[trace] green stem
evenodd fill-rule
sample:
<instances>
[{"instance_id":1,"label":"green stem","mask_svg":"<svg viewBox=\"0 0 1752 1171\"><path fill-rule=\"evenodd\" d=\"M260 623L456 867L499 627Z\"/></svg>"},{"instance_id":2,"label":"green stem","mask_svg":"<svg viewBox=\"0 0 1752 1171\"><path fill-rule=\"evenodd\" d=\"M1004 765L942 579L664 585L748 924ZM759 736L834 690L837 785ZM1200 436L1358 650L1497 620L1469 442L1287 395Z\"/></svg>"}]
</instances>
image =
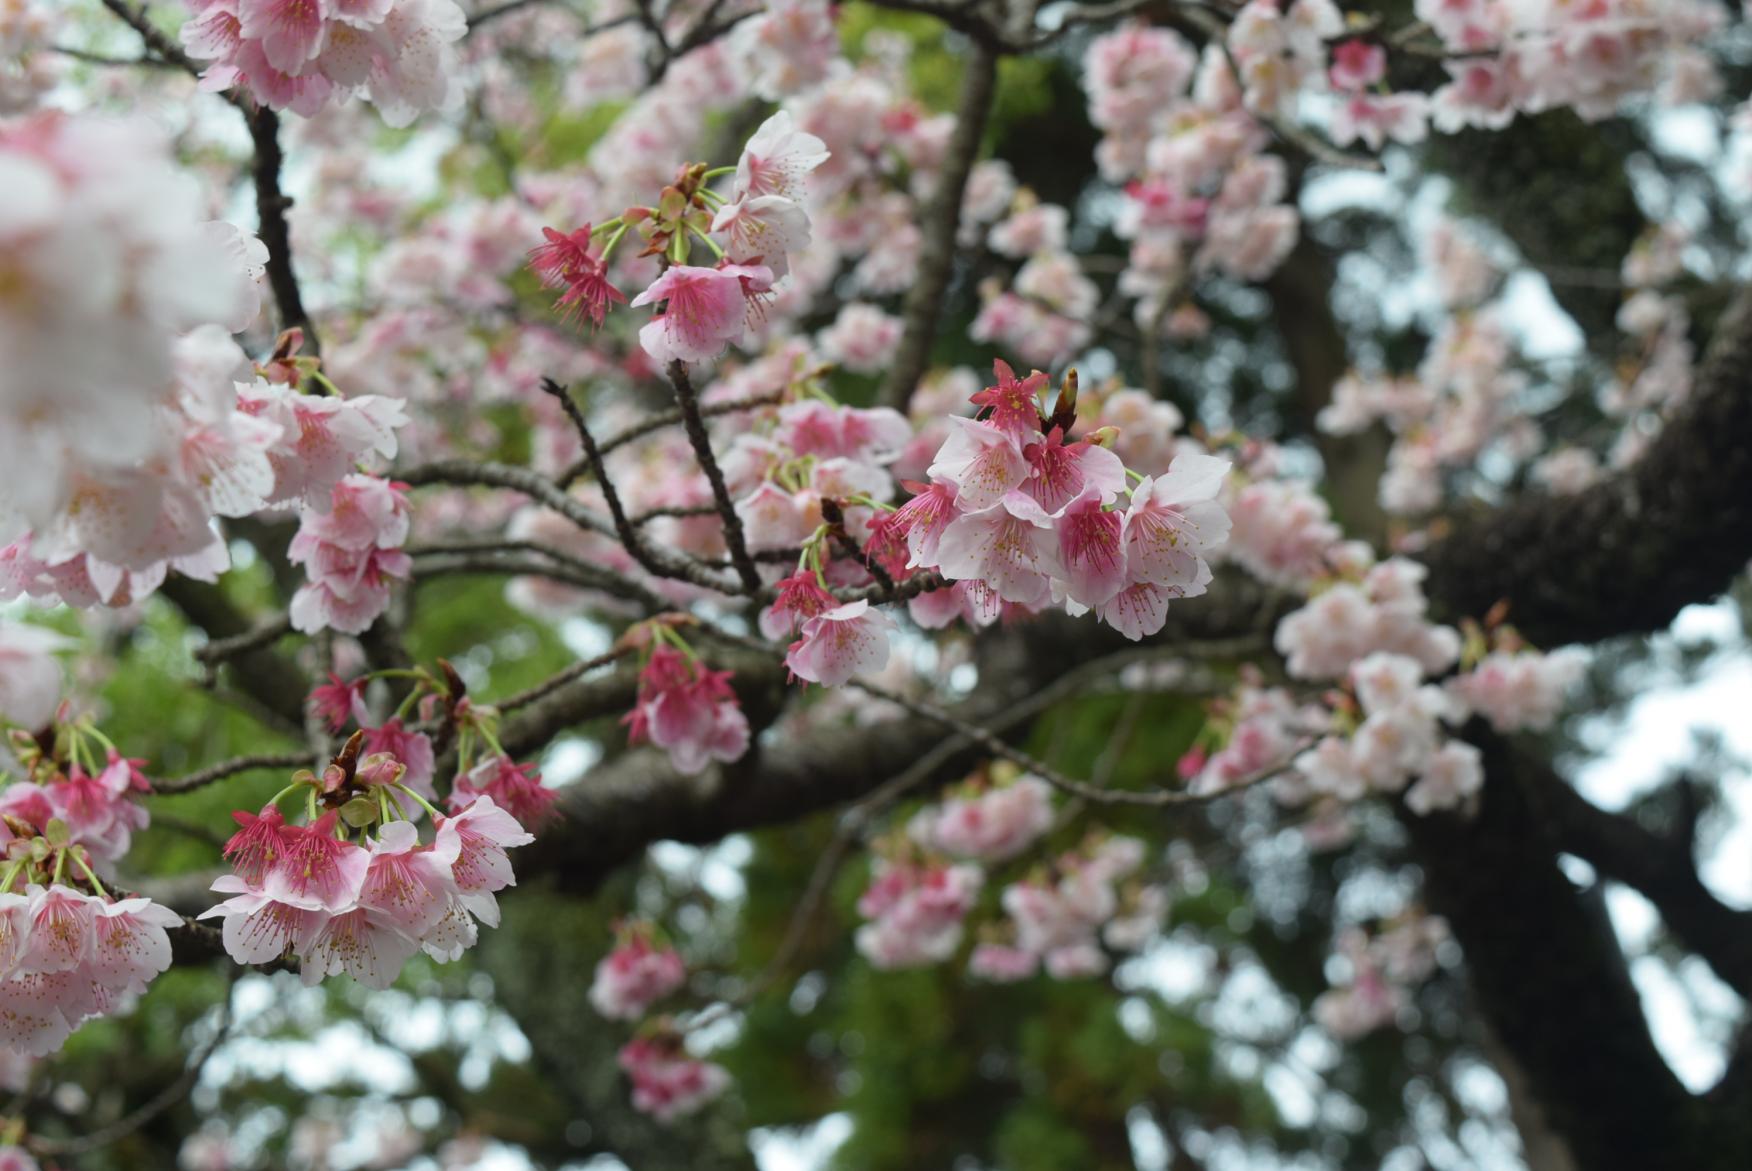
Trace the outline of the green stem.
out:
<instances>
[{"instance_id":1,"label":"green stem","mask_svg":"<svg viewBox=\"0 0 1752 1171\"><path fill-rule=\"evenodd\" d=\"M708 170L701 176L702 180L708 180L726 175L736 173L737 167L733 165L727 165L714 168Z\"/></svg>"},{"instance_id":2,"label":"green stem","mask_svg":"<svg viewBox=\"0 0 1752 1171\"><path fill-rule=\"evenodd\" d=\"M614 249L628 230L629 225L622 222L614 231L604 245L601 255L601 259L605 264Z\"/></svg>"},{"instance_id":3,"label":"green stem","mask_svg":"<svg viewBox=\"0 0 1752 1171\"><path fill-rule=\"evenodd\" d=\"M110 897L101 881L84 856L80 854L75 856L75 861L83 872L87 880L98 894L106 899Z\"/></svg>"},{"instance_id":4,"label":"green stem","mask_svg":"<svg viewBox=\"0 0 1752 1171\"><path fill-rule=\"evenodd\" d=\"M68 849L62 848L56 853L56 861L51 880L51 885L60 884L64 876Z\"/></svg>"},{"instance_id":5,"label":"green stem","mask_svg":"<svg viewBox=\"0 0 1752 1171\"><path fill-rule=\"evenodd\" d=\"M718 260L722 260L726 257L723 249L708 235L690 223L687 226L689 232L705 243Z\"/></svg>"},{"instance_id":6,"label":"green stem","mask_svg":"<svg viewBox=\"0 0 1752 1171\"><path fill-rule=\"evenodd\" d=\"M394 787L415 801L433 817L435 822L444 815L430 803L409 787L396 782Z\"/></svg>"},{"instance_id":7,"label":"green stem","mask_svg":"<svg viewBox=\"0 0 1752 1171\"><path fill-rule=\"evenodd\" d=\"M0 883L0 893L6 893L10 891L20 872L26 864L26 859L17 859L8 866Z\"/></svg>"}]
</instances>

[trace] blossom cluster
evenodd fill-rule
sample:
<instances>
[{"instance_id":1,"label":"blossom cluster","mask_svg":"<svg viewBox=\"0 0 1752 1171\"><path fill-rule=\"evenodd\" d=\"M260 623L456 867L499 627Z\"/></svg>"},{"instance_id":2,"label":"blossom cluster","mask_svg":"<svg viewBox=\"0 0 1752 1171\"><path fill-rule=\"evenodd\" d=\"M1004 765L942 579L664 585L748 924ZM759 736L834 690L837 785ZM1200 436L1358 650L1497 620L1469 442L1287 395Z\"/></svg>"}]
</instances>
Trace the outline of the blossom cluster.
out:
<instances>
[{"instance_id":1,"label":"blossom cluster","mask_svg":"<svg viewBox=\"0 0 1752 1171\"><path fill-rule=\"evenodd\" d=\"M12 737L13 754L25 769L25 775L0 788L0 815L42 830L57 821L67 844L84 848L90 861L106 872L129 851L133 834L149 825L149 812L134 797L150 791L150 783L140 770L141 760L122 757L115 748L108 746L102 766L88 770L78 751L72 761L61 762L42 750L33 736L19 733Z\"/></svg>"},{"instance_id":2,"label":"blossom cluster","mask_svg":"<svg viewBox=\"0 0 1752 1171\"><path fill-rule=\"evenodd\" d=\"M289 562L305 565L309 580L294 593L288 612L293 628L310 634L326 628L349 634L362 634L389 605L389 578L406 578L411 570L411 559L401 548L410 528L406 485L358 473L346 476L335 485L327 507L321 511L307 506L301 514L299 529L287 552Z\"/></svg>"},{"instance_id":3,"label":"blossom cluster","mask_svg":"<svg viewBox=\"0 0 1752 1171\"><path fill-rule=\"evenodd\" d=\"M1637 459L1662 422L1690 393L1694 355L1684 301L1665 290L1682 274L1687 235L1677 224L1656 224L1637 241L1621 266L1627 293L1617 317L1626 355L1598 398L1603 412L1624 425L1603 460L1592 447L1554 442L1531 416L1530 380L1515 365L1515 351L1503 306L1489 298L1501 285L1501 269L1473 233L1445 219L1425 234L1424 256L1444 310L1420 364L1409 374L1352 371L1335 384L1332 402L1318 414L1318 427L1332 435L1355 434L1382 422L1395 437L1377 495L1390 513L1413 516L1431 513L1443 503L1450 480L1479 466L1486 454L1527 465L1530 480L1555 493L1574 493L1594 485L1610 468L1623 468Z\"/></svg>"},{"instance_id":4,"label":"blossom cluster","mask_svg":"<svg viewBox=\"0 0 1752 1171\"><path fill-rule=\"evenodd\" d=\"M240 517L299 499L325 504L335 483L366 453L395 454L395 429L407 421L398 402L370 395L349 399L298 392L299 362L277 360L256 372L229 335L257 318L265 248L227 224L204 222L204 200L192 175L173 167L164 135L147 123L88 115L45 114L0 125L0 163L10 195L1 232L16 293L0 304L0 334L11 362L0 392L0 454L14 466L34 468L0 506L0 599L23 595L77 606L124 605L150 594L171 570L210 581L230 566L227 546L211 523L214 517Z\"/></svg>"},{"instance_id":5,"label":"blossom cluster","mask_svg":"<svg viewBox=\"0 0 1752 1171\"><path fill-rule=\"evenodd\" d=\"M190 14L181 31L182 44L192 57L209 63L202 75L201 88L214 92L239 87L263 105L312 117L332 99L355 93L367 94L389 126L408 126L422 111L453 111L463 100L454 46L468 28L464 12L451 0L184 0Z\"/></svg>"},{"instance_id":6,"label":"blossom cluster","mask_svg":"<svg viewBox=\"0 0 1752 1171\"><path fill-rule=\"evenodd\" d=\"M0 793L0 1050L39 1056L55 1051L88 1018L123 1011L171 961L167 928L182 926L182 917L144 897L117 898L103 883L130 846L133 832L147 825L146 809L131 798L149 788L138 761L123 757L88 723L81 721L56 726L42 740L18 730L9 745L24 775L6 778ZM92 741L106 745L106 763L97 767Z\"/></svg>"},{"instance_id":7,"label":"blossom cluster","mask_svg":"<svg viewBox=\"0 0 1752 1171\"><path fill-rule=\"evenodd\" d=\"M568 234L544 228L547 242L531 252L530 266L547 286L564 289L557 306L564 314L581 314L600 327L611 304L627 300L608 278L608 256L632 228L666 260L656 280L626 303L631 307L654 305L662 307L638 332L644 352L656 363L696 363L715 358L759 325L777 281L788 273L792 256L810 244L810 220L802 202L805 178L831 156L820 139L796 127L789 112L782 110L765 121L749 139L735 167L730 195L721 195L706 184L711 174L701 167L684 169L655 205ZM719 260L713 267L687 263L695 244L705 245ZM607 236L599 252L592 239L597 235Z\"/></svg>"},{"instance_id":8,"label":"blossom cluster","mask_svg":"<svg viewBox=\"0 0 1752 1171\"><path fill-rule=\"evenodd\" d=\"M730 1075L720 1066L688 1055L685 1038L666 1017L648 1020L619 1051L618 1062L632 1084L633 1107L665 1123L696 1112L727 1089ZM645 1016L652 1006L685 986L687 973L684 961L653 923L630 923L617 926L616 944L596 967L588 996L593 1008L610 1020L635 1021Z\"/></svg>"},{"instance_id":9,"label":"blossom cluster","mask_svg":"<svg viewBox=\"0 0 1752 1171\"><path fill-rule=\"evenodd\" d=\"M597 964L588 996L591 1004L603 1017L613 1020L636 1020L643 1016L651 1006L682 987L686 979L685 964L677 951L660 940L651 926L644 924L630 924L618 931L616 946Z\"/></svg>"},{"instance_id":10,"label":"blossom cluster","mask_svg":"<svg viewBox=\"0 0 1752 1171\"><path fill-rule=\"evenodd\" d=\"M967 961L970 974L990 981L1009 982L1029 977L1040 969L1053 979L1068 980L1102 975L1111 964L1106 948L1118 953L1136 952L1157 937L1169 911L1166 891L1158 885L1140 885L1122 893L1119 883L1138 869L1144 860L1144 844L1137 839L1114 836L1056 858L1049 871L1012 883L1001 894L1001 904L1008 917L1006 925L979 943Z\"/></svg>"},{"instance_id":11,"label":"blossom cluster","mask_svg":"<svg viewBox=\"0 0 1752 1171\"><path fill-rule=\"evenodd\" d=\"M734 762L746 752L750 737L749 724L729 683L734 672L713 670L663 625L651 624L650 629L669 641L657 641L650 649L640 673L634 708L621 721L627 725L630 745L648 741L666 751L674 768L684 773L700 773L712 760Z\"/></svg>"},{"instance_id":12,"label":"blossom cluster","mask_svg":"<svg viewBox=\"0 0 1752 1171\"><path fill-rule=\"evenodd\" d=\"M477 940L477 921L496 927L500 917L494 893L516 882L506 849L529 843L534 837L485 792L445 817L401 782L406 767L386 753L357 758L364 736L358 734L320 779L306 772L296 776L288 792L304 792L314 816L305 824L289 823L272 801L257 814L234 812L239 829L223 850L234 871L215 880L213 890L230 896L200 916L221 918L224 949L239 964L258 964L294 956L306 985L343 972L371 988L388 988L408 960L421 950L443 963L456 959ZM427 808L435 824L434 840L422 845L417 824L401 815L403 798Z\"/></svg>"},{"instance_id":13,"label":"blossom cluster","mask_svg":"<svg viewBox=\"0 0 1752 1171\"><path fill-rule=\"evenodd\" d=\"M115 1013L144 991L150 982L171 965L171 944L165 929L182 926L182 916L146 898L113 899L107 895L86 893L59 882L27 884L22 894L10 889L20 871L12 846L21 842L4 831L8 863L6 889L0 891L0 1046L38 1056L54 1052L86 1018Z\"/></svg>"},{"instance_id":14,"label":"blossom cluster","mask_svg":"<svg viewBox=\"0 0 1752 1171\"><path fill-rule=\"evenodd\" d=\"M986 411L979 420L951 419L954 428L927 471L931 478L884 526L907 546L907 567L937 570L956 587L913 601L913 615L926 626L940 626L959 614L980 625L995 621L1010 605L1032 613L1060 603L1073 613L1093 612L1134 641L1162 629L1170 599L1201 595L1212 578L1207 556L1227 539L1230 519L1216 501L1230 462L1194 451L1181 453L1161 477L1140 476L1128 484L1127 470L1113 451L1088 438L1072 441L1065 432L1075 421L1074 380L1049 417L1039 400L1047 378L1039 371L1020 379L1001 361L996 364L997 383L972 397Z\"/></svg>"},{"instance_id":15,"label":"blossom cluster","mask_svg":"<svg viewBox=\"0 0 1752 1171\"><path fill-rule=\"evenodd\" d=\"M975 865L897 860L878 862L871 884L858 901L857 910L868 921L857 929L855 940L858 951L879 969L897 969L942 963L954 953L962 939L963 923L983 885L983 872Z\"/></svg>"},{"instance_id":16,"label":"blossom cluster","mask_svg":"<svg viewBox=\"0 0 1752 1171\"><path fill-rule=\"evenodd\" d=\"M1201 57L1177 32L1134 21L1094 39L1085 53L1083 75L1091 122L1104 133L1095 157L1103 177L1124 185L1124 200L1114 227L1132 246L1118 289L1135 299L1134 316L1140 328L1153 333L1202 331L1202 316L1186 300L1186 287L1193 275L1214 270L1244 281L1262 280L1278 267L1298 239L1301 217L1287 202L1282 161L1263 153L1271 133L1245 105L1220 47L1208 45ZM1319 30L1308 30L1259 57L1263 72L1286 73ZM1320 6L1299 0L1282 23L1301 29L1312 23L1305 14ZM1266 104L1253 86L1254 110ZM1246 12L1269 8L1275 19L1275 6L1254 4Z\"/></svg>"},{"instance_id":17,"label":"blossom cluster","mask_svg":"<svg viewBox=\"0 0 1752 1171\"><path fill-rule=\"evenodd\" d=\"M1449 926L1442 917L1411 912L1401 916L1377 935L1354 927L1341 932L1336 950L1346 969L1346 978L1317 997L1313 1006L1314 1019L1325 1031L1339 1041L1352 1041L1393 1022L1407 1002L1411 991L1437 971L1440 949L1450 938Z\"/></svg>"},{"instance_id":18,"label":"blossom cluster","mask_svg":"<svg viewBox=\"0 0 1752 1171\"><path fill-rule=\"evenodd\" d=\"M887 970L945 963L958 953L989 873L1022 859L1055 827L1051 787L1043 780L998 762L911 817L904 838L880 844L870 883L856 906L866 921L854 936L858 950L873 966ZM1111 953L1135 952L1157 937L1168 913L1167 891L1154 883L1127 881L1145 861L1144 844L1133 838L1097 835L1045 865L1035 865L1002 888L999 899L1005 917L983 925L966 961L969 974L984 981L1013 982L1043 971L1053 979L1080 979L1107 972Z\"/></svg>"},{"instance_id":19,"label":"blossom cluster","mask_svg":"<svg viewBox=\"0 0 1752 1171\"><path fill-rule=\"evenodd\" d=\"M664 1122L692 1114L723 1093L729 1084L729 1073L717 1064L696 1059L687 1053L682 1037L660 1030L650 1035L637 1037L620 1048L617 1061L632 1083L634 1108Z\"/></svg>"},{"instance_id":20,"label":"blossom cluster","mask_svg":"<svg viewBox=\"0 0 1752 1171\"><path fill-rule=\"evenodd\" d=\"M227 565L224 545L206 526L209 513L238 514L220 478L229 464L249 465L272 436L237 421L223 333L247 326L260 309L255 280L266 251L228 224L206 222L203 197L193 177L173 166L163 133L145 121L47 113L0 123L0 184L9 192L0 221L0 249L7 257L7 295L0 303L0 346L8 356L7 376L0 382L0 456L10 468L30 468L0 500L0 539L6 546L0 594L57 589L41 578L67 578L63 593L80 605L124 591L130 573L161 574L167 562L209 578ZM206 331L182 344L176 339L203 326Z\"/></svg>"}]
</instances>

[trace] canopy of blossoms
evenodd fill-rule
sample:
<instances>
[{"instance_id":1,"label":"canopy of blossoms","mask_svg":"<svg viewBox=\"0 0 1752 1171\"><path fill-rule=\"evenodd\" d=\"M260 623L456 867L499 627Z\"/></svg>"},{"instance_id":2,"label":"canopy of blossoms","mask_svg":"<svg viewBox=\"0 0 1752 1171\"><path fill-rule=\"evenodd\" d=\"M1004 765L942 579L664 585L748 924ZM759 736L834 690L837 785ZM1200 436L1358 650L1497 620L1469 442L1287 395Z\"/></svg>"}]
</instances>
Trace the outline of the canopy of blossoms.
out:
<instances>
[{"instance_id":1,"label":"canopy of blossoms","mask_svg":"<svg viewBox=\"0 0 1752 1171\"><path fill-rule=\"evenodd\" d=\"M1356 247L1316 195L1352 179L1410 190L1420 165L1529 126L1595 129L1695 115L1737 151L1748 41L1734 8L1701 0L1424 0L1379 9L1320 0L1211 3L419 0L0 0L0 686L0 1074L23 1088L152 1006L169 969L245 968L343 997L446 979L514 917L520 878L580 894L663 839L702 845L836 811L776 935L727 956L677 897L623 885L567 995L601 1019L626 1108L670 1128L702 1126L740 1092L724 1038L803 985L813 923L845 916L844 944L876 981L926 969L959 987L1133 987L1222 869L1277 825L1316 866L1398 850L1390 878L1328 907L1304 1016L1316 1049L1412 1030L1465 972L1513 1078L1529 1078L1580 1166L1624 1167L1611 1152L1710 1149L1715 1115L1666 1148L1588 1121L1548 1044L1509 1035L1567 1000L1515 1001L1500 973L1529 938L1492 933L1489 878L1562 902L1560 853L1640 890L1723 985L1752 994L1743 923L1672 859L1637 866L1643 824L1590 806L1525 753L1586 701L1592 643L1664 628L1682 605L1722 595L1751 556L1745 358L1752 302L1725 286L1742 268L1695 237L1722 195L1694 174L1590 280L1611 302L1584 326L1588 370L1552 371L1530 349L1523 276L1549 260L1515 232L1432 212L1405 219L1418 305L1353 346L1332 316L1382 250ZM222 704L249 730L143 726L109 689L144 643L175 686ZM1015 150L1005 104L1056 78L1080 89L1081 154L1043 160ZM0 1130L0 1167L60 1166L99 1131L27 1092ZM454 637L431 618L432 584L488 578L497 629ZM223 1127L187 1138L184 1166L247 1167L263 1141ZM1128 710L1080 759L1061 746L1071 712L1092 696ZM121 1119L131 1134L183 1100L233 1024L229 999L186 1087ZM1255 395L1245 337L1290 373ZM182 831L201 856L137 846Z\"/></svg>"}]
</instances>

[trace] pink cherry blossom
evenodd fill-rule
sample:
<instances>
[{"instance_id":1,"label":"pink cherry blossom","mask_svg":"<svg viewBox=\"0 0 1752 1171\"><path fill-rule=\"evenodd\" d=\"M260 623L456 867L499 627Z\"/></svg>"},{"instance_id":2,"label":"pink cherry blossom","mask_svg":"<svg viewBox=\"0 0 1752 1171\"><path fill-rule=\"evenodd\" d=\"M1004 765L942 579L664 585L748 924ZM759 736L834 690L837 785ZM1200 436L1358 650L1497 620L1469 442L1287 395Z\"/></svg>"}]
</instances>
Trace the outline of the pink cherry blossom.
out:
<instances>
[{"instance_id":1,"label":"pink cherry blossom","mask_svg":"<svg viewBox=\"0 0 1752 1171\"><path fill-rule=\"evenodd\" d=\"M739 759L748 748L749 727L729 682L733 672L712 670L670 646L655 647L640 676L638 697L633 710L624 719L630 744L648 740L668 753L673 766L683 773L700 773L711 760L729 762Z\"/></svg>"},{"instance_id":2,"label":"pink cherry blossom","mask_svg":"<svg viewBox=\"0 0 1752 1171\"><path fill-rule=\"evenodd\" d=\"M802 623L838 606L836 599L820 585L815 573L805 570L800 570L777 583L778 594L773 603L760 613L759 624L763 636L775 641L795 632Z\"/></svg>"},{"instance_id":3,"label":"pink cherry blossom","mask_svg":"<svg viewBox=\"0 0 1752 1171\"><path fill-rule=\"evenodd\" d=\"M958 490L951 480L934 480L929 484L906 484L915 494L895 511L891 524L894 530L903 536L910 554L909 564L914 567L935 568L942 535L958 514Z\"/></svg>"},{"instance_id":4,"label":"pink cherry blossom","mask_svg":"<svg viewBox=\"0 0 1752 1171\"><path fill-rule=\"evenodd\" d=\"M686 969L681 957L673 948L656 945L648 932L635 927L622 933L614 949L597 964L588 996L592 1005L603 1017L614 1020L635 1020L644 1015L651 1005L671 994L686 982Z\"/></svg>"},{"instance_id":5,"label":"pink cherry blossom","mask_svg":"<svg viewBox=\"0 0 1752 1171\"><path fill-rule=\"evenodd\" d=\"M954 506L962 512L972 512L990 508L1026 481L1032 468L1015 434L994 424L953 417L949 421L952 429L928 471L930 479L954 486Z\"/></svg>"},{"instance_id":6,"label":"pink cherry blossom","mask_svg":"<svg viewBox=\"0 0 1752 1171\"><path fill-rule=\"evenodd\" d=\"M817 344L826 359L857 373L874 374L887 367L902 337L903 325L899 318L865 302L852 302L842 308L832 324L817 336Z\"/></svg>"},{"instance_id":7,"label":"pink cherry blossom","mask_svg":"<svg viewBox=\"0 0 1752 1171\"><path fill-rule=\"evenodd\" d=\"M785 665L796 678L828 686L839 686L855 675L879 672L886 664L889 656L889 636L894 628L892 620L879 610L872 609L868 601L861 599L825 611L803 622L799 640L792 644L785 658Z\"/></svg>"},{"instance_id":8,"label":"pink cherry blossom","mask_svg":"<svg viewBox=\"0 0 1752 1171\"><path fill-rule=\"evenodd\" d=\"M646 353L658 363L704 361L721 355L728 344L744 336L750 297L763 293L772 285L772 270L762 265L725 265L715 268L681 265L670 266L653 284L630 301L632 307L662 302L664 310L640 330L640 341Z\"/></svg>"},{"instance_id":9,"label":"pink cherry blossom","mask_svg":"<svg viewBox=\"0 0 1752 1171\"><path fill-rule=\"evenodd\" d=\"M628 1042L619 1052L618 1062L633 1083L633 1104L636 1109L664 1122L695 1113L723 1093L729 1084L729 1074L720 1066L687 1057L678 1039L663 1037L641 1037Z\"/></svg>"},{"instance_id":10,"label":"pink cherry blossom","mask_svg":"<svg viewBox=\"0 0 1752 1171\"><path fill-rule=\"evenodd\" d=\"M311 579L295 593L289 612L295 629L312 632L326 628L354 634L364 632L388 606L390 595L387 579L407 577L412 562L400 548L410 528L405 485L356 473L342 479L332 491L330 508L325 513L306 508L286 557L295 564L304 564Z\"/></svg>"},{"instance_id":11,"label":"pink cherry blossom","mask_svg":"<svg viewBox=\"0 0 1752 1171\"><path fill-rule=\"evenodd\" d=\"M975 579L989 586L1002 600L1036 605L1050 594L1050 578L1061 573L1058 548L1050 516L1030 496L1011 490L991 507L961 514L944 532L939 547L939 568L947 579Z\"/></svg>"},{"instance_id":12,"label":"pink cherry blossom","mask_svg":"<svg viewBox=\"0 0 1752 1171\"><path fill-rule=\"evenodd\" d=\"M968 865L917 867L903 864L882 864L871 887L860 900L858 910L870 920L858 929L855 939L858 951L877 968L890 969L924 966L942 962L950 956L961 941L963 921L984 881L980 870Z\"/></svg>"},{"instance_id":13,"label":"pink cherry blossom","mask_svg":"<svg viewBox=\"0 0 1752 1171\"><path fill-rule=\"evenodd\" d=\"M790 112L782 108L764 121L747 143L738 162L735 178L736 193L741 197L776 195L796 200L802 197L805 177L829 158L829 152L821 139L798 128Z\"/></svg>"},{"instance_id":14,"label":"pink cherry blossom","mask_svg":"<svg viewBox=\"0 0 1752 1171\"><path fill-rule=\"evenodd\" d=\"M530 251L529 266L548 288L565 289L555 306L564 321L575 315L591 320L596 327L600 327L611 304L626 302L626 296L609 281L605 262L592 250L591 227L588 223L573 233L562 233L546 226L542 229L547 242Z\"/></svg>"},{"instance_id":15,"label":"pink cherry blossom","mask_svg":"<svg viewBox=\"0 0 1752 1171\"><path fill-rule=\"evenodd\" d=\"M337 674L329 673L329 683L314 686L308 698L311 707L324 721L330 732L339 732L351 721L363 725L371 718L364 702L364 691L369 678L360 677L348 682L342 680ZM367 748L366 751L389 751L382 748Z\"/></svg>"},{"instance_id":16,"label":"pink cherry blossom","mask_svg":"<svg viewBox=\"0 0 1752 1171\"><path fill-rule=\"evenodd\" d=\"M421 846L414 822L395 821L383 826L369 846L369 864L359 897L359 907L376 916L379 924L391 927L413 941L422 940L444 917L457 890L452 871L461 844L460 837L446 837L434 846Z\"/></svg>"},{"instance_id":17,"label":"pink cherry blossom","mask_svg":"<svg viewBox=\"0 0 1752 1171\"><path fill-rule=\"evenodd\" d=\"M771 270L774 281L789 274L791 255L804 251L810 243L810 220L802 205L792 199L779 195L743 197L720 208L712 221L711 231L727 235L726 255L735 264L762 264Z\"/></svg>"},{"instance_id":18,"label":"pink cherry blossom","mask_svg":"<svg viewBox=\"0 0 1752 1171\"><path fill-rule=\"evenodd\" d=\"M909 827L909 834L927 848L963 858L991 863L1005 861L1023 852L1051 828L1053 821L1052 789L1038 777L1024 776L1007 785L999 786L977 796L951 800L917 814Z\"/></svg>"},{"instance_id":19,"label":"pink cherry blossom","mask_svg":"<svg viewBox=\"0 0 1752 1171\"><path fill-rule=\"evenodd\" d=\"M369 854L361 847L336 837L338 814L332 811L306 826L286 826L279 832L286 851L266 867L262 883L263 893L277 902L332 914L343 913L356 903L369 863Z\"/></svg>"},{"instance_id":20,"label":"pink cherry blossom","mask_svg":"<svg viewBox=\"0 0 1752 1171\"><path fill-rule=\"evenodd\" d=\"M542 784L539 773L533 764L520 765L505 756L489 756L457 778L447 801L453 810L462 809L482 795L490 796L496 806L510 814L523 827L533 830L555 815L555 792Z\"/></svg>"}]
</instances>

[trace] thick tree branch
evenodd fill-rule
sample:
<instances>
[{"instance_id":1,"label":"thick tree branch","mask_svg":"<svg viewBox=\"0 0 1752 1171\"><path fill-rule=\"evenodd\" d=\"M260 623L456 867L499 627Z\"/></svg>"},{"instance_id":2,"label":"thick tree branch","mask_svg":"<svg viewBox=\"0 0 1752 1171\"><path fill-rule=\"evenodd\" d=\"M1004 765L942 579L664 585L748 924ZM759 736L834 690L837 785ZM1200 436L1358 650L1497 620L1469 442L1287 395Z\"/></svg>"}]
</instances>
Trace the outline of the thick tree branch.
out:
<instances>
[{"instance_id":1,"label":"thick tree branch","mask_svg":"<svg viewBox=\"0 0 1752 1171\"><path fill-rule=\"evenodd\" d=\"M1690 832L1683 830L1675 836L1658 835L1628 815L1610 813L1590 803L1547 766L1525 758L1518 763L1529 783L1528 795L1533 811L1553 825L1560 848L1589 862L1605 878L1623 883L1649 898L1679 942L1709 963L1719 977L1744 997L1752 1000L1752 912L1734 909L1718 901L1701 882L1695 869Z\"/></svg>"},{"instance_id":2,"label":"thick tree branch","mask_svg":"<svg viewBox=\"0 0 1752 1171\"><path fill-rule=\"evenodd\" d=\"M1406 814L1402 819L1425 873L1425 888L1431 908L1446 917L1465 953L1468 973L1480 1008L1526 1075L1531 1095L1546 1109L1553 1127L1568 1142L1577 1166L1594 1171L1643 1171L1652 1166L1717 1166L1716 1161L1691 1161L1693 1136L1685 1127L1691 1099L1656 1051L1599 893L1578 891L1556 863L1561 846L1530 805L1526 763L1499 737L1476 725L1467 733L1483 752L1487 780L1478 816Z\"/></svg>"},{"instance_id":3,"label":"thick tree branch","mask_svg":"<svg viewBox=\"0 0 1752 1171\"><path fill-rule=\"evenodd\" d=\"M1430 569L1429 591L1436 608L1447 616L1482 615L1500 600L1510 603L1509 620L1536 645L1550 646L1663 629L1684 605L1716 598L1743 571L1752 555L1752 290L1742 288L1717 326L1715 337L1696 375L1691 399L1676 412L1639 462L1588 491L1568 496L1523 498L1492 512L1460 519L1449 536L1435 543L1422 557Z\"/></svg>"}]
</instances>

